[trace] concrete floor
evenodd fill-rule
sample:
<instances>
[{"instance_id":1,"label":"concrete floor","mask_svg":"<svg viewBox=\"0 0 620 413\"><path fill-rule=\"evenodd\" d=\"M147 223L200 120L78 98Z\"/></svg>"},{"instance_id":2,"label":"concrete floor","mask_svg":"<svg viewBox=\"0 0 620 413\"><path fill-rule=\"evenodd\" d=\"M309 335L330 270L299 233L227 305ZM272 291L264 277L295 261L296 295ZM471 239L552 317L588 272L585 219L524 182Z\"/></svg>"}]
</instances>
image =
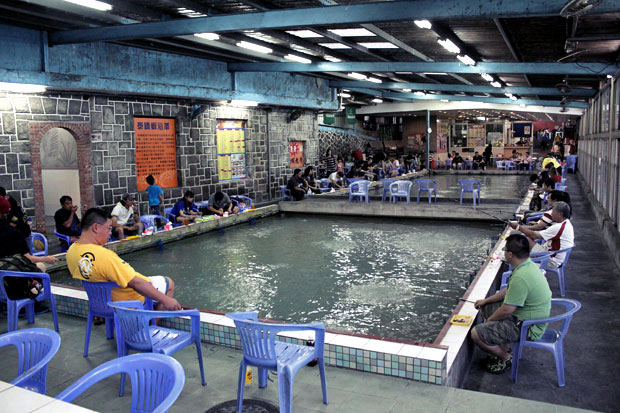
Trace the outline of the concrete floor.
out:
<instances>
[{"instance_id":1,"label":"concrete floor","mask_svg":"<svg viewBox=\"0 0 620 413\"><path fill-rule=\"evenodd\" d=\"M323 405L318 368L307 367L299 371L295 379L293 409L295 413L316 411L349 412L467 412L512 412L535 411L540 412L579 411L550 404L421 383L395 378L331 367L326 368L328 387L329 405ZM208 387L201 386L195 350L192 346L179 352L174 356L184 367L186 378L184 389L171 412L203 412L217 404L236 398L236 381L241 352L222 347L203 344L203 354ZM88 358L82 358L85 326L85 319L60 315L61 348L51 362L48 371L48 395L55 396L83 374L100 364L116 357L115 340L105 340L104 326L94 327ZM89 390L74 402L78 405L102 412L121 412L128 411L130 400L129 384L124 398L118 398L118 378L105 379L94 391ZM245 398L263 399L277 405L277 377L270 373L270 381L266 389L259 389L255 381L245 390ZM14 378L16 370L16 351L12 348L0 348L0 380L9 381ZM52 328L51 314L39 315L32 326ZM31 327L24 320L20 320L19 329ZM0 333L6 332L6 322L1 320Z\"/></svg>"},{"instance_id":2,"label":"concrete floor","mask_svg":"<svg viewBox=\"0 0 620 413\"><path fill-rule=\"evenodd\" d=\"M582 308L574 317L565 341L565 362L566 388L557 388L557 379L553 356L542 350L526 349L519 370L519 382L513 385L507 374L499 376L486 374L477 363L483 353L474 358L463 388L493 394L498 394L600 411L618 411L620 407L620 394L616 387L620 380L620 355L618 351L620 340L620 318L617 312L620 307L620 270L614 264L611 258L576 177L569 174L567 180L574 211L572 221L575 231L575 245L566 268L566 297L576 299L582 303ZM550 284L554 297L559 295L557 278L550 278Z\"/></svg>"}]
</instances>

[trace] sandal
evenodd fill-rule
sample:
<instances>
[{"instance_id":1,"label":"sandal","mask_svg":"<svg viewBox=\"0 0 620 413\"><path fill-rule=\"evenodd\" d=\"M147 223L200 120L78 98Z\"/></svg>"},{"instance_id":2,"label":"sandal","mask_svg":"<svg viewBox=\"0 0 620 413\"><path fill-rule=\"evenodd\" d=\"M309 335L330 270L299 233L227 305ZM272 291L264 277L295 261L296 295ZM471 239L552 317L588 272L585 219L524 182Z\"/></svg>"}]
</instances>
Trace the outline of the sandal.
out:
<instances>
[{"instance_id":1,"label":"sandal","mask_svg":"<svg viewBox=\"0 0 620 413\"><path fill-rule=\"evenodd\" d=\"M507 370L511 368L512 362L512 358L508 359L509 360L504 361L498 358L495 359L486 364L485 368L487 372L494 374L500 374Z\"/></svg>"}]
</instances>

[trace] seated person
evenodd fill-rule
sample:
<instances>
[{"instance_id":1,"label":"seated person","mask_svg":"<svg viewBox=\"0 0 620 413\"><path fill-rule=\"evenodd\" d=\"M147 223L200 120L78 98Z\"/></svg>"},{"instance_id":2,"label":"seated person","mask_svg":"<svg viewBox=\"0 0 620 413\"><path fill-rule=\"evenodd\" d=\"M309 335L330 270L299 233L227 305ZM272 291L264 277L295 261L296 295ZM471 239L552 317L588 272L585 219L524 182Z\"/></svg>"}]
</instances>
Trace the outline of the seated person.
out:
<instances>
[{"instance_id":1,"label":"seated person","mask_svg":"<svg viewBox=\"0 0 620 413\"><path fill-rule=\"evenodd\" d=\"M554 203L551 215L553 223L550 227L539 232L517 224L513 222L509 223L511 227L520 231L527 236L530 244L531 252L541 252L556 251L573 247L574 245L574 232L572 224L570 220L570 206L565 202L559 201ZM565 253L554 255L549 259L547 266L555 268L562 264L565 257ZM546 243L542 245L535 242L538 239L543 239Z\"/></svg>"},{"instance_id":2,"label":"seated person","mask_svg":"<svg viewBox=\"0 0 620 413\"><path fill-rule=\"evenodd\" d=\"M163 216L164 212L163 203L163 191L161 187L155 184L155 180L153 175L149 175L146 179L146 181L149 185L146 190L148 194L149 204L149 213L151 214Z\"/></svg>"},{"instance_id":3,"label":"seated person","mask_svg":"<svg viewBox=\"0 0 620 413\"><path fill-rule=\"evenodd\" d=\"M121 287L113 289L111 293L112 301L119 301L138 300L144 302L144 296L154 300L155 310L182 310L180 304L173 298L174 290L174 283L169 277L159 276L146 277L137 272L114 252L104 247L108 240L111 232L112 222L103 209L91 208L83 216L81 226L82 233L78 241L72 244L68 250L66 256L67 267L73 278L93 282L102 282L113 281Z\"/></svg>"},{"instance_id":4,"label":"seated person","mask_svg":"<svg viewBox=\"0 0 620 413\"><path fill-rule=\"evenodd\" d=\"M342 189L344 189L345 186L343 180L344 176L343 172L333 172L329 177L329 187L337 190Z\"/></svg>"},{"instance_id":5,"label":"seated person","mask_svg":"<svg viewBox=\"0 0 620 413\"><path fill-rule=\"evenodd\" d=\"M58 261L54 256L32 256L29 248L24 237L18 229L8 221L8 216L11 207L9 201L4 197L0 195L0 270L12 271L35 272L46 272L46 268L45 263L54 263ZM4 277L4 284L5 290L10 299L35 298L40 290L36 287L42 285L42 280L37 277L29 278ZM36 311L40 311L38 303L34 303Z\"/></svg>"},{"instance_id":6,"label":"seated person","mask_svg":"<svg viewBox=\"0 0 620 413\"><path fill-rule=\"evenodd\" d=\"M186 191L181 199L177 201L170 212L175 218L177 223L184 223L188 224L196 220L199 216L203 215L197 210L197 206L193 203L194 195L193 191ZM209 207L211 206L211 202L209 202Z\"/></svg>"},{"instance_id":7,"label":"seated person","mask_svg":"<svg viewBox=\"0 0 620 413\"><path fill-rule=\"evenodd\" d=\"M519 160L519 155L517 151L516 150L512 150L511 156L511 160L516 162L517 161Z\"/></svg>"},{"instance_id":8,"label":"seated person","mask_svg":"<svg viewBox=\"0 0 620 413\"><path fill-rule=\"evenodd\" d=\"M549 194L547 198L547 202L549 209L545 211L543 215L536 223L528 225L521 225L521 226L529 229L535 231L543 230L549 227L553 224L553 221L551 213L553 206L556 202L562 201L567 203L572 211L572 208L569 194L567 192L556 190L552 190Z\"/></svg>"},{"instance_id":9,"label":"seated person","mask_svg":"<svg viewBox=\"0 0 620 413\"><path fill-rule=\"evenodd\" d=\"M551 167L553 167L557 168L561 166L560 162L555 159L551 154L549 154L543 159L542 163L542 167L543 169L547 169Z\"/></svg>"},{"instance_id":10,"label":"seated person","mask_svg":"<svg viewBox=\"0 0 620 413\"><path fill-rule=\"evenodd\" d=\"M521 156L519 161L519 165L518 165L520 170L528 170L531 162L532 158L529 151L525 152L525 155Z\"/></svg>"},{"instance_id":11,"label":"seated person","mask_svg":"<svg viewBox=\"0 0 620 413\"><path fill-rule=\"evenodd\" d=\"M305 186L306 191L309 190L316 194L320 194L321 192L319 188L319 184L316 182L314 174L314 166L308 166L303 173L302 178L304 180Z\"/></svg>"},{"instance_id":12,"label":"seated person","mask_svg":"<svg viewBox=\"0 0 620 413\"><path fill-rule=\"evenodd\" d=\"M475 169L479 169L483 170L487 167L486 166L485 158L482 156L477 152L475 152L473 159L473 168Z\"/></svg>"},{"instance_id":13,"label":"seated person","mask_svg":"<svg viewBox=\"0 0 620 413\"><path fill-rule=\"evenodd\" d=\"M509 352L509 344L519 340L522 321L549 317L551 308L551 301L552 295L546 279L538 266L530 260L528 240L522 234L512 234L506 239L505 250L505 260L514 267L508 286L490 297L475 302L474 307L481 310L485 322L477 325L471 330L471 337L474 343L483 350L493 355L485 362L485 368L489 373L498 374L510 369L513 355ZM537 324L529 327L528 339L535 341L541 338L546 329L547 324Z\"/></svg>"},{"instance_id":14,"label":"seated person","mask_svg":"<svg viewBox=\"0 0 620 413\"><path fill-rule=\"evenodd\" d=\"M115 206L111 213L112 225L112 235L120 240L124 239L126 236L137 235L143 233L143 225L140 221L137 211L137 205L134 205L134 199L132 195L127 193L121 197L121 201Z\"/></svg>"},{"instance_id":15,"label":"seated person","mask_svg":"<svg viewBox=\"0 0 620 413\"><path fill-rule=\"evenodd\" d=\"M550 167L550 171L549 175L552 180L556 183L561 183L562 179L562 177L560 173L559 174L557 169L552 167L551 169Z\"/></svg>"},{"instance_id":16,"label":"seated person","mask_svg":"<svg viewBox=\"0 0 620 413\"><path fill-rule=\"evenodd\" d=\"M0 197L4 198L9 202L10 208L9 212L7 214L6 218L11 224L14 227L20 232L30 247L30 238L31 230L29 221L27 216L25 212L16 199L7 194L4 187L0 186Z\"/></svg>"},{"instance_id":17,"label":"seated person","mask_svg":"<svg viewBox=\"0 0 620 413\"><path fill-rule=\"evenodd\" d=\"M455 152L455 154L452 161L452 165L453 169L462 169L462 165L464 162L464 161L460 154Z\"/></svg>"},{"instance_id":18,"label":"seated person","mask_svg":"<svg viewBox=\"0 0 620 413\"><path fill-rule=\"evenodd\" d=\"M349 171L346 176L348 179L364 177L364 172L362 171L362 167L361 163L356 163Z\"/></svg>"},{"instance_id":19,"label":"seated person","mask_svg":"<svg viewBox=\"0 0 620 413\"><path fill-rule=\"evenodd\" d=\"M302 177L302 170L298 168L294 170L294 171L292 176L287 183L287 187L290 191L294 201L298 201L303 200L306 193L305 186L305 182ZM353 167L350 172L354 171Z\"/></svg>"},{"instance_id":20,"label":"seated person","mask_svg":"<svg viewBox=\"0 0 620 413\"><path fill-rule=\"evenodd\" d=\"M237 214L239 210L238 206L234 205L230 198L225 192L218 191L210 196L208 205L207 210L213 215L217 215L222 216L226 213L231 214Z\"/></svg>"},{"instance_id":21,"label":"seated person","mask_svg":"<svg viewBox=\"0 0 620 413\"><path fill-rule=\"evenodd\" d=\"M80 221L77 215L78 207L72 204L72 198L67 195L63 195L60 199L61 208L57 210L54 216L56 231L61 234L69 236L71 244L77 240L81 234L80 225ZM60 242L63 244L66 242L62 241Z\"/></svg>"}]
</instances>

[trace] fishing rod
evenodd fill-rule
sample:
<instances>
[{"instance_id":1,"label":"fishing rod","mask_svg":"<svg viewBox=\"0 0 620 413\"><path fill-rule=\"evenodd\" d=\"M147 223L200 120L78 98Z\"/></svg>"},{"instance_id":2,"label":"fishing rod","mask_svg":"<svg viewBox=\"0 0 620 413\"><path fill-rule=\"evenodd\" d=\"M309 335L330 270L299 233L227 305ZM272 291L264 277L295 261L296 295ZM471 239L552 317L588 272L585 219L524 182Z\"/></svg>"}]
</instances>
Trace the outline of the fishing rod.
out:
<instances>
[{"instance_id":1,"label":"fishing rod","mask_svg":"<svg viewBox=\"0 0 620 413\"><path fill-rule=\"evenodd\" d=\"M476 211L480 212L494 219L503 223L508 224L510 223L510 221L505 219L500 218L481 209L476 209ZM453 202L458 203L459 203L460 206L460 201L455 199L452 199Z\"/></svg>"}]
</instances>

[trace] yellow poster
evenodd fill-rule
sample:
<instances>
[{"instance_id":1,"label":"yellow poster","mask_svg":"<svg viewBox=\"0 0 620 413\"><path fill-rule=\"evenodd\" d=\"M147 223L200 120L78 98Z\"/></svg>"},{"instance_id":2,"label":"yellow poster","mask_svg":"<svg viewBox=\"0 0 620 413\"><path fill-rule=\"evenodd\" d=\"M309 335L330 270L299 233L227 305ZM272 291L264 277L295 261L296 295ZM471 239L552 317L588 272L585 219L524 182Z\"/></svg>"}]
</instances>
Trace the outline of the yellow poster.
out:
<instances>
[{"instance_id":1,"label":"yellow poster","mask_svg":"<svg viewBox=\"0 0 620 413\"><path fill-rule=\"evenodd\" d=\"M231 159L230 155L219 155L218 158L218 175L220 180L231 179L231 172L230 159Z\"/></svg>"},{"instance_id":2,"label":"yellow poster","mask_svg":"<svg viewBox=\"0 0 620 413\"><path fill-rule=\"evenodd\" d=\"M245 153L245 121L220 120L216 130L216 142L218 154L218 180L242 179L247 177L247 169Z\"/></svg>"}]
</instances>

